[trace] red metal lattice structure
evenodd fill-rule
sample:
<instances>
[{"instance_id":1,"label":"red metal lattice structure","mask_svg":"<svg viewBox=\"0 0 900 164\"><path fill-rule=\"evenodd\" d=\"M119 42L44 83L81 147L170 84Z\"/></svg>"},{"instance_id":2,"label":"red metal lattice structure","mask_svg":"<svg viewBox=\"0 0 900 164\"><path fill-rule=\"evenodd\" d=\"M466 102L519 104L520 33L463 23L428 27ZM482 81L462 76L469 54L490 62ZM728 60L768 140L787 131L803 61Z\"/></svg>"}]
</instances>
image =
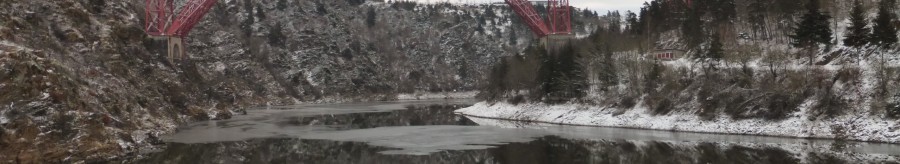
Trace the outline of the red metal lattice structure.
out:
<instances>
[{"instance_id":1,"label":"red metal lattice structure","mask_svg":"<svg viewBox=\"0 0 900 164\"><path fill-rule=\"evenodd\" d=\"M550 0L549 3L550 20L551 22L550 27L552 31L552 34L572 34L571 13L571 8L568 0Z\"/></svg>"},{"instance_id":2,"label":"red metal lattice structure","mask_svg":"<svg viewBox=\"0 0 900 164\"><path fill-rule=\"evenodd\" d=\"M146 6L145 11L146 13L145 30L149 35L154 36L161 36L165 34L169 22L168 20L174 9L173 1L169 0L146 0Z\"/></svg>"},{"instance_id":3,"label":"red metal lattice structure","mask_svg":"<svg viewBox=\"0 0 900 164\"><path fill-rule=\"evenodd\" d=\"M548 0L549 10L549 19L550 24L546 24L539 14L535 10L534 6L527 0L504 0L513 10L513 11L523 19L528 27L540 38L550 35L567 35L572 34L571 15L571 8L569 5L569 0Z\"/></svg>"},{"instance_id":4,"label":"red metal lattice structure","mask_svg":"<svg viewBox=\"0 0 900 164\"><path fill-rule=\"evenodd\" d=\"M179 0L181 6L176 6L175 0L146 0L145 12L146 12L145 30L147 34L156 38L164 38L168 39L168 54L170 62L173 62L173 59L178 58L184 59L185 53L184 39L189 33L201 20L212 7L216 4L218 0L187 0L185 1ZM175 14L175 9L180 10Z\"/></svg>"},{"instance_id":5,"label":"red metal lattice structure","mask_svg":"<svg viewBox=\"0 0 900 164\"><path fill-rule=\"evenodd\" d=\"M175 9L174 0L146 0L146 24L145 29L150 36L167 36L183 38L183 37L187 36L191 29L200 22L202 18L217 2L217 0L189 0L182 6L177 14L173 14Z\"/></svg>"}]
</instances>

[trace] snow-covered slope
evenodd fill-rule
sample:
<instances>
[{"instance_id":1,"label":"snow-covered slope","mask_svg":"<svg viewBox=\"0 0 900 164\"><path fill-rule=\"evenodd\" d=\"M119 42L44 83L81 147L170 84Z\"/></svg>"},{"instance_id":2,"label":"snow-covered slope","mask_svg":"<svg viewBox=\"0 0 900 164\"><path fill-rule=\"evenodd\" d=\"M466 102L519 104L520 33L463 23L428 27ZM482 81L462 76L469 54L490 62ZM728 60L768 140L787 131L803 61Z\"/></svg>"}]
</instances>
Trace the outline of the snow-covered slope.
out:
<instances>
[{"instance_id":1,"label":"snow-covered slope","mask_svg":"<svg viewBox=\"0 0 900 164\"><path fill-rule=\"evenodd\" d=\"M355 101L397 99L399 93L473 91L484 76L484 71L497 57L514 54L531 40L524 26L513 24L511 11L498 8L495 17L486 17L484 6L421 5L410 8L382 3L349 4L345 1L281 0L221 0L187 38L189 60L170 64L165 57L164 41L147 38L142 29L143 1L77 0L34 1L30 0L0 0L0 148L0 162L83 161L101 160L130 153L158 142L158 135L174 131L177 124L194 120L225 119L248 106L318 102ZM518 44L510 44L511 31L516 31ZM375 22L367 23L369 9L374 11ZM482 27L485 32L476 32L476 27Z\"/></svg>"}]
</instances>

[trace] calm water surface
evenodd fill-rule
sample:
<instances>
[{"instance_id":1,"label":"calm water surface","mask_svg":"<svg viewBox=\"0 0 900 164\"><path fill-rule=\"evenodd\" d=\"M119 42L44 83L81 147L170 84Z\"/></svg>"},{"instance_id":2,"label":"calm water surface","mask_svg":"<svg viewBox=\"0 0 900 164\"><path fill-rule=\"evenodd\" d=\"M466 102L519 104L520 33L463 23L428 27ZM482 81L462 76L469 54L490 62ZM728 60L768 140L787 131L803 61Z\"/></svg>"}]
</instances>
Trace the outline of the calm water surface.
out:
<instances>
[{"instance_id":1,"label":"calm water surface","mask_svg":"<svg viewBox=\"0 0 900 164\"><path fill-rule=\"evenodd\" d=\"M230 120L199 122L180 128L178 132L163 139L168 143L161 151L144 154L139 157L122 161L129 163L361 163L490 163L515 164L544 163L576 164L581 163L814 163L896 163L900 156L900 145L796 139L770 137L687 133L611 128L562 126L464 117L453 113L454 110L474 104L475 100L442 100L437 101L383 102L269 107L249 110L247 115L237 116Z\"/></svg>"}]
</instances>

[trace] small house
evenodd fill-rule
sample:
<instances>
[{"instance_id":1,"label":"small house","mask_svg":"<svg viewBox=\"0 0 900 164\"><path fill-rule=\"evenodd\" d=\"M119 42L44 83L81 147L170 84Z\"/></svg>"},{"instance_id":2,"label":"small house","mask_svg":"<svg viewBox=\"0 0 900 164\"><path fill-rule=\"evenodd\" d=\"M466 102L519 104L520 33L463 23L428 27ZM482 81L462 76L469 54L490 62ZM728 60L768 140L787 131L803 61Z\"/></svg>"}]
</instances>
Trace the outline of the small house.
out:
<instances>
[{"instance_id":1,"label":"small house","mask_svg":"<svg viewBox=\"0 0 900 164\"><path fill-rule=\"evenodd\" d=\"M664 60L668 61L671 60L675 60L685 54L685 51L676 49L658 49L660 50L655 50L650 53L650 57L659 60Z\"/></svg>"}]
</instances>

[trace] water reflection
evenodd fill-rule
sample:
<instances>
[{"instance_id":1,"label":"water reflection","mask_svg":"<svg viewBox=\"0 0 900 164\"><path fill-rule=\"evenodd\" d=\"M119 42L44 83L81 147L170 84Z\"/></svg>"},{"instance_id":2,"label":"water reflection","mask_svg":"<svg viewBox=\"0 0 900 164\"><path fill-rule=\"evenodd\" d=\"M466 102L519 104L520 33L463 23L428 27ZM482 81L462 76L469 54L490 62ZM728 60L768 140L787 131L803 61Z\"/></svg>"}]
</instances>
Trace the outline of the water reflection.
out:
<instances>
[{"instance_id":1,"label":"water reflection","mask_svg":"<svg viewBox=\"0 0 900 164\"><path fill-rule=\"evenodd\" d=\"M532 163L554 163L567 164L590 163L895 163L900 157L900 145L791 139L771 137L685 133L609 128L562 126L464 117L453 114L453 110L468 106L471 102L451 102L373 103L276 107L271 110L256 110L245 116L239 116L231 120L196 123L181 129L178 133L167 138L168 144L164 150L123 161L129 163L487 163L527 164Z\"/></svg>"},{"instance_id":2,"label":"water reflection","mask_svg":"<svg viewBox=\"0 0 900 164\"><path fill-rule=\"evenodd\" d=\"M451 150L422 155L383 154L379 153L392 148L372 146L361 142L345 142L322 140L284 139L258 139L246 141L217 143L193 144L172 143L166 151L149 155L136 163L455 163L502 163L515 164L548 163L570 164L591 163L629 164L634 163L749 163L759 164L820 163L896 163L897 156L834 153L822 152L800 152L775 146L761 146L702 142L698 143L685 143L656 141L602 140L584 140L563 138L556 136L545 136L529 142L504 144L494 148L474 150Z\"/></svg>"}]
</instances>

